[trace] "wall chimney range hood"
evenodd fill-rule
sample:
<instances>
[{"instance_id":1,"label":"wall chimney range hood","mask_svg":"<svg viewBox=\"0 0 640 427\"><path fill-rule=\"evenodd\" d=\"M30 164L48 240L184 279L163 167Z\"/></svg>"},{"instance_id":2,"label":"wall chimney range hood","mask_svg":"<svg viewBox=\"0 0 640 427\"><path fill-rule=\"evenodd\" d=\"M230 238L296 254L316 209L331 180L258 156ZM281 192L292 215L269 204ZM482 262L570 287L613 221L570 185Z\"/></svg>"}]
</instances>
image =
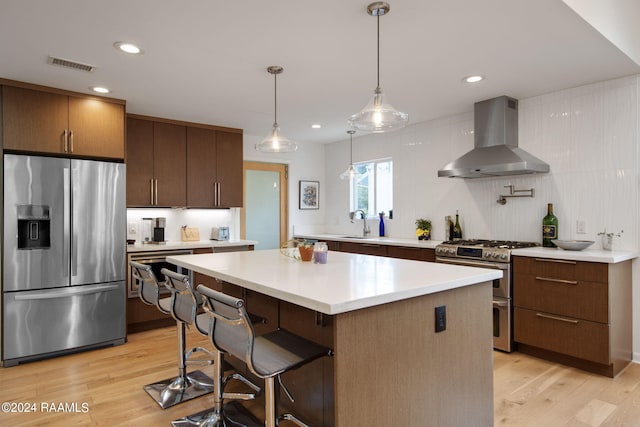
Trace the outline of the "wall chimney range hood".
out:
<instances>
[{"instance_id":1,"label":"wall chimney range hood","mask_svg":"<svg viewBox=\"0 0 640 427\"><path fill-rule=\"evenodd\" d=\"M516 99L504 96L475 103L474 108L474 149L448 164L438 171L438 177L476 178L541 173L546 173L550 170L549 165L518 147L518 103Z\"/></svg>"}]
</instances>

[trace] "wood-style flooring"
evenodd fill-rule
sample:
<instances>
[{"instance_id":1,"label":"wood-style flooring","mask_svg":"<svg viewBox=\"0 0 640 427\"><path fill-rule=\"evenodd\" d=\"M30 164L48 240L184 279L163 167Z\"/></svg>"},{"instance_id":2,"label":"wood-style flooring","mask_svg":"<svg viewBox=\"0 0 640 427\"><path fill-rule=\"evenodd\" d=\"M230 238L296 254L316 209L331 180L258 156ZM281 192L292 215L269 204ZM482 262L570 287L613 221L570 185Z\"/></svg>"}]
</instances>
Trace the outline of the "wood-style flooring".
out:
<instances>
[{"instance_id":1,"label":"wood-style flooring","mask_svg":"<svg viewBox=\"0 0 640 427\"><path fill-rule=\"evenodd\" d=\"M142 389L142 385L176 375L176 355L175 328L170 327L129 335L129 342L120 346L69 355L8 368L0 368L0 402L19 404L26 404L30 410L35 403L35 412L4 412L0 412L0 426L169 426L172 420L211 407L210 397L206 396L163 410ZM614 379L584 372L517 353L508 354L494 351L494 382L495 426L592 426L640 427L640 365L632 364ZM188 330L188 345L210 346L206 338ZM61 403L73 412L56 412L46 408L60 409ZM212 368L202 367L205 373Z\"/></svg>"}]
</instances>

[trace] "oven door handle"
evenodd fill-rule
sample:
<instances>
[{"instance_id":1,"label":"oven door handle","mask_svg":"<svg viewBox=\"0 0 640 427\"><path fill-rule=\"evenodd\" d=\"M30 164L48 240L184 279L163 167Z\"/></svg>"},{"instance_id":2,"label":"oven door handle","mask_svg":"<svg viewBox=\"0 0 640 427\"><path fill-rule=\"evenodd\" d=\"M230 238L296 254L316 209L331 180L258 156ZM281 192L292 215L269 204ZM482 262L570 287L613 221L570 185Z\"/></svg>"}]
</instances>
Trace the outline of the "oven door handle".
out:
<instances>
[{"instance_id":1,"label":"oven door handle","mask_svg":"<svg viewBox=\"0 0 640 427\"><path fill-rule=\"evenodd\" d=\"M449 259L437 257L436 262L449 264L456 265L476 267L492 269L505 270L507 269L509 264L488 262L474 261L469 260L453 259Z\"/></svg>"}]
</instances>

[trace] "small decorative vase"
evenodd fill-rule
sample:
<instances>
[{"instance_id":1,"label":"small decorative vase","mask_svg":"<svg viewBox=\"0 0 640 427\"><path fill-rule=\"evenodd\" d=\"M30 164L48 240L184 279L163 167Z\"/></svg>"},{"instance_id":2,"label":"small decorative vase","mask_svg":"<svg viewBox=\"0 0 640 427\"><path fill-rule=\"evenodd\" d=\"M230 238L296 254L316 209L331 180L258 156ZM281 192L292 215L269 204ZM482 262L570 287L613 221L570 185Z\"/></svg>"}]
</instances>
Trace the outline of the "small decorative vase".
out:
<instances>
[{"instance_id":1,"label":"small decorative vase","mask_svg":"<svg viewBox=\"0 0 640 427\"><path fill-rule=\"evenodd\" d=\"M602 235L602 244L603 250L607 250L611 251L612 250L613 242L613 237L615 236Z\"/></svg>"}]
</instances>

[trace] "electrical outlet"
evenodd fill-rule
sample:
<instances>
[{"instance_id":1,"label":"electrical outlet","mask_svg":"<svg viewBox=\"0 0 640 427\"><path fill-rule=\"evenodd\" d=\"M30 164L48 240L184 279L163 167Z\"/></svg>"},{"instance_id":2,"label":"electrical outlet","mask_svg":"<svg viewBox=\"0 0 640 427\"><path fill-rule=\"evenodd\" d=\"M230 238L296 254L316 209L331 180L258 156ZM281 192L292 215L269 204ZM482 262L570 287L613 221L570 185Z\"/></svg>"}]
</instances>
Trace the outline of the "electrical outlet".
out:
<instances>
[{"instance_id":1,"label":"electrical outlet","mask_svg":"<svg viewBox=\"0 0 640 427\"><path fill-rule=\"evenodd\" d=\"M576 221L576 234L587 234L587 229L586 220L581 219Z\"/></svg>"},{"instance_id":2,"label":"electrical outlet","mask_svg":"<svg viewBox=\"0 0 640 427\"><path fill-rule=\"evenodd\" d=\"M435 332L437 333L446 330L446 306L437 306L439 307L435 307Z\"/></svg>"},{"instance_id":3,"label":"electrical outlet","mask_svg":"<svg viewBox=\"0 0 640 427\"><path fill-rule=\"evenodd\" d=\"M137 224L134 222L129 222L128 225L128 234L133 235L137 234Z\"/></svg>"}]
</instances>

